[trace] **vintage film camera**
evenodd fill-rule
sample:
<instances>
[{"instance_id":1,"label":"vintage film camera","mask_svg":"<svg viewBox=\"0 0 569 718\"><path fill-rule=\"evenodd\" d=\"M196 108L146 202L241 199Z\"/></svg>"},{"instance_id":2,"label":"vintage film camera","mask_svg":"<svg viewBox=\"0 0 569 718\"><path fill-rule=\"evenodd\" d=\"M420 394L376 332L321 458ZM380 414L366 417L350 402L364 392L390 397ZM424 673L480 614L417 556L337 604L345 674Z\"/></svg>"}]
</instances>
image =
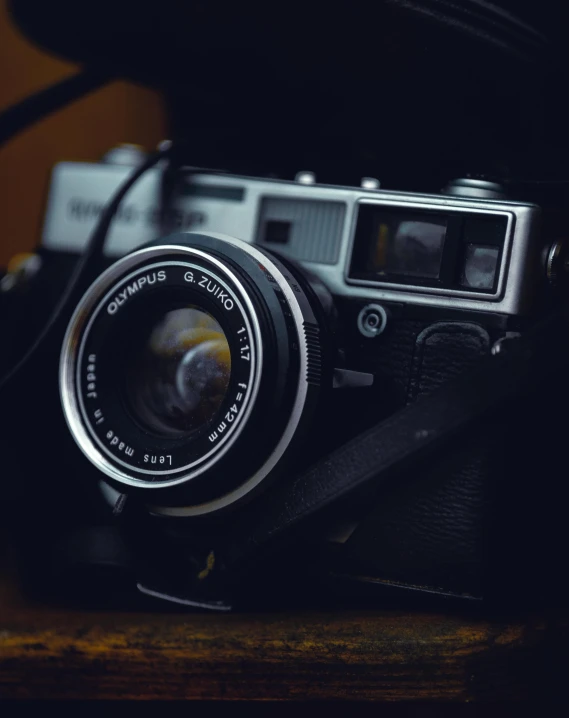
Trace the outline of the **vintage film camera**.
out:
<instances>
[{"instance_id":1,"label":"vintage film camera","mask_svg":"<svg viewBox=\"0 0 569 718\"><path fill-rule=\"evenodd\" d=\"M119 258L88 288L73 315L61 349L60 395L67 428L81 451L67 447L64 470L81 496L81 482L97 477L103 495L113 507L126 494L138 514L152 517L152 531L184 545L185 556L201 550L212 543L230 545L264 514L264 502L303 469L343 442L500 350L555 304L546 278L553 280L564 252L541 234L539 207L506 199L500 184L472 177L451 182L441 194L422 195L381 189L376 178L363 178L360 187L319 186L313 173L301 172L291 181L181 168L172 177L165 166L147 172L133 189L115 219L106 246L107 262ZM512 571L511 542L518 541L520 516L527 497L519 472L543 464L544 421L536 422L532 412L545 410L524 398L523 406L489 419L483 427L444 450L436 464L414 469L409 480L362 501L346 502L342 517L317 540L335 552L332 564L345 577L373 584L476 598L487 593L488 576L510 576L500 558L507 553ZM84 247L105 203L140 159L138 149L127 145L112 151L102 164L63 162L54 169L42 241L45 270L53 279ZM168 595L159 578L149 593ZM508 472L519 486L513 495ZM496 515L508 518L497 530Z\"/></svg>"},{"instance_id":2,"label":"vintage film camera","mask_svg":"<svg viewBox=\"0 0 569 718\"><path fill-rule=\"evenodd\" d=\"M450 183L442 194L420 195L381 189L376 178L363 178L360 187L320 186L311 172L301 172L291 181L180 169L173 178L161 167L149 171L132 191L115 220L106 245L107 259L120 257L89 287L71 319L61 352L60 395L69 432L100 478L102 492L112 505L120 494L129 495L139 511L159 518L159 531L185 534L190 544L199 536L222 535L226 543L243 534L263 510L263 500L330 449L501 349L552 306L547 281L561 252L540 233L540 209L535 205L506 199L501 185L472 177ZM489 557L497 555L494 519L507 495L508 519L519 518L520 474L516 498L512 498L504 467L514 472L517 460L527 469L534 461L520 444L520 421L540 446L528 402L505 421L502 415L445 452L436 466L417 471L408 485L388 490L371 502L346 504L344 517L323 538L347 553L349 563L375 582L474 598L486 593ZM54 170L42 240L44 254L52 264L82 250L106 201L138 162L136 147L114 149L103 164L61 163ZM83 474L87 463L76 450L71 473Z\"/></svg>"}]
</instances>

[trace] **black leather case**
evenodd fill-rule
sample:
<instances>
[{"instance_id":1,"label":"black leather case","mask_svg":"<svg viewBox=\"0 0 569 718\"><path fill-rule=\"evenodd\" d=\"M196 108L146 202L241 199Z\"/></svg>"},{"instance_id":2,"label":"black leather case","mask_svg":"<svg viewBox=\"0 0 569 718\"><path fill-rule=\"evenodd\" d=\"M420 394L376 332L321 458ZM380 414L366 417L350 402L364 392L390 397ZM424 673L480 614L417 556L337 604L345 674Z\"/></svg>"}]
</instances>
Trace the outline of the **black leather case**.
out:
<instances>
[{"instance_id":1,"label":"black leather case","mask_svg":"<svg viewBox=\"0 0 569 718\"><path fill-rule=\"evenodd\" d=\"M532 380L508 406L499 406L483 424L448 447L432 465L400 477L396 483L375 495L372 506L342 548L342 574L380 587L394 585L466 597L483 598L510 606L561 601L566 594L559 569L567 548L565 509L567 496L566 483L562 478L564 462L565 422L562 411L567 390L559 379L560 357L551 357L551 383L542 380L537 391ZM406 385L406 402L411 402L472 365L489 352L500 333L473 323L439 322L421 331L416 330L411 363L399 362L395 382Z\"/></svg>"},{"instance_id":2,"label":"black leather case","mask_svg":"<svg viewBox=\"0 0 569 718\"><path fill-rule=\"evenodd\" d=\"M376 505L351 536L346 545L351 555L361 563L373 568L376 575L386 579L445 592L464 593L475 596L482 595L484 567L487 563L489 531L495 503L492 499L495 469L499 466L500 436L488 426L483 431L462 440L428 471L417 471L414 476L376 497ZM492 342L486 329L477 324L461 322L438 322L416 333L410 360L399 366L397 382L406 384L406 401L412 402L473 365L478 360L490 352Z\"/></svg>"}]
</instances>

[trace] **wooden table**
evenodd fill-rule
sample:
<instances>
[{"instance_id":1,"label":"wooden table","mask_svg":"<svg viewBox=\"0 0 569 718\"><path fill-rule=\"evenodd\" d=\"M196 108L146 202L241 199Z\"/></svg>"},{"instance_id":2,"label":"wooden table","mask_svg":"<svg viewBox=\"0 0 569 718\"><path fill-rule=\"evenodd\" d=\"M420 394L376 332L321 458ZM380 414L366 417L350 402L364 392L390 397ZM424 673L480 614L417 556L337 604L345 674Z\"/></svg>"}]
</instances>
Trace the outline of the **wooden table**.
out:
<instances>
[{"instance_id":1,"label":"wooden table","mask_svg":"<svg viewBox=\"0 0 569 718\"><path fill-rule=\"evenodd\" d=\"M15 582L5 577L0 583L0 697L7 699L128 698L258 700L368 700L474 701L504 699L533 699L558 701L564 695L567 672L568 623L532 617L509 622L431 613L407 613L395 610L246 615L242 614L135 613L74 610L38 605L23 597Z\"/></svg>"}]
</instances>

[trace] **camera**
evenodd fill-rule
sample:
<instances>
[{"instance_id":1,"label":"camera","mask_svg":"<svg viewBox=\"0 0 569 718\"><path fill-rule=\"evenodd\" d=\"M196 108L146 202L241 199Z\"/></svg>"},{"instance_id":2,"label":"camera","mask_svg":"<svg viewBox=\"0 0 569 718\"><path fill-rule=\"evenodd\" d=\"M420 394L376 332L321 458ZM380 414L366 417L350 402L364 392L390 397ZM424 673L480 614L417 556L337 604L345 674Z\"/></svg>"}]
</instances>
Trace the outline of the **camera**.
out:
<instances>
[{"instance_id":1,"label":"camera","mask_svg":"<svg viewBox=\"0 0 569 718\"><path fill-rule=\"evenodd\" d=\"M392 393L385 405L403 401L404 380L393 378L417 351L430 354L437 338L440 365L449 364L456 351L477 355L523 325L523 317L536 305L539 282L540 239L538 207L502 200L499 186L478 180L455 185L462 195L425 196L383 191L368 177L360 188L319 186L308 172L291 182L203 173L181 181L177 191L187 195L184 217L200 219L199 231L173 234L127 254L99 277L78 305L63 343L60 377L61 398L68 427L86 457L98 467L114 488L136 492L156 513L173 516L200 516L228 508L264 487L304 433L310 435L319 395L336 385L361 387L378 381ZM50 205L50 220L65 207L75 222L89 211L74 181L74 197ZM126 204L122 215L134 225L152 215L152 209ZM452 325L453 313L470 313L470 320ZM49 236L64 236L48 226ZM408 348L401 346L401 335L407 336ZM411 324L417 333L409 342Z\"/></svg>"},{"instance_id":2,"label":"camera","mask_svg":"<svg viewBox=\"0 0 569 718\"><path fill-rule=\"evenodd\" d=\"M116 216L106 247L107 260L72 314L61 349L58 387L67 429L79 448L66 462L66 471L78 476L94 466L104 498L114 506L125 495L166 534L184 534L192 546L206 535L228 544L263 516L265 501L333 449L508 346L556 302L548 288L564 254L542 236L538 206L508 199L501 184L477 177L451 181L439 195L382 190L378 179L365 177L357 187L320 185L312 172L299 172L292 181L180 167L173 178L164 166L147 172ZM344 505L343 515L317 540L344 555L341 573L359 581L472 597L485 593L495 518L510 490L503 481L504 463L532 466L541 452L518 447L515 461L510 453L535 406L527 403L505 419L502 413L442 453L435 464L414 469L410 482ZM137 149L126 146L100 164L60 163L54 171L41 243L48 267L82 250L106 201L137 163Z\"/></svg>"}]
</instances>

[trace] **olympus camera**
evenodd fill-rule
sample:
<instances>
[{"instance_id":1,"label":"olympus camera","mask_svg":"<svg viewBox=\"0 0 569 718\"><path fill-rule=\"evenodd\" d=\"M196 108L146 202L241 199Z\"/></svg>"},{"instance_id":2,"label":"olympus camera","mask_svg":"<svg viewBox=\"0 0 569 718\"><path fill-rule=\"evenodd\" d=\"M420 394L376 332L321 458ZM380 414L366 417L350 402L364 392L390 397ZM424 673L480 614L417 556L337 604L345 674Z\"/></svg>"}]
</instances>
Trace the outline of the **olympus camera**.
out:
<instances>
[{"instance_id":1,"label":"olympus camera","mask_svg":"<svg viewBox=\"0 0 569 718\"><path fill-rule=\"evenodd\" d=\"M78 448L71 459L76 482L92 466L106 500L115 506L125 496L165 534L184 535L189 542L210 534L230 543L263 515L265 501L329 451L509 345L552 304L544 266L553 274L560 248L548 246L540 230L540 209L534 204L507 199L500 184L472 177L452 182L439 194L414 194L383 189L375 178L364 178L358 187L321 185L309 171L290 181L180 168L173 177L161 166L146 173L124 202L113 223L106 247L107 265L82 297L69 323L61 349L59 389L66 425ZM434 464L414 470L411 482L345 505L343 514L318 540L348 553L351 571L371 582L477 597L484 592L494 518L506 493L502 490L505 456L512 468L511 441L520 442L519 421L527 425L527 414L489 419L481 429L453 445ZM54 171L42 241L46 262L65 261L82 250L106 202L137 162L137 148L123 146L100 164L60 163ZM528 468L533 459L518 450L518 460Z\"/></svg>"}]
</instances>

